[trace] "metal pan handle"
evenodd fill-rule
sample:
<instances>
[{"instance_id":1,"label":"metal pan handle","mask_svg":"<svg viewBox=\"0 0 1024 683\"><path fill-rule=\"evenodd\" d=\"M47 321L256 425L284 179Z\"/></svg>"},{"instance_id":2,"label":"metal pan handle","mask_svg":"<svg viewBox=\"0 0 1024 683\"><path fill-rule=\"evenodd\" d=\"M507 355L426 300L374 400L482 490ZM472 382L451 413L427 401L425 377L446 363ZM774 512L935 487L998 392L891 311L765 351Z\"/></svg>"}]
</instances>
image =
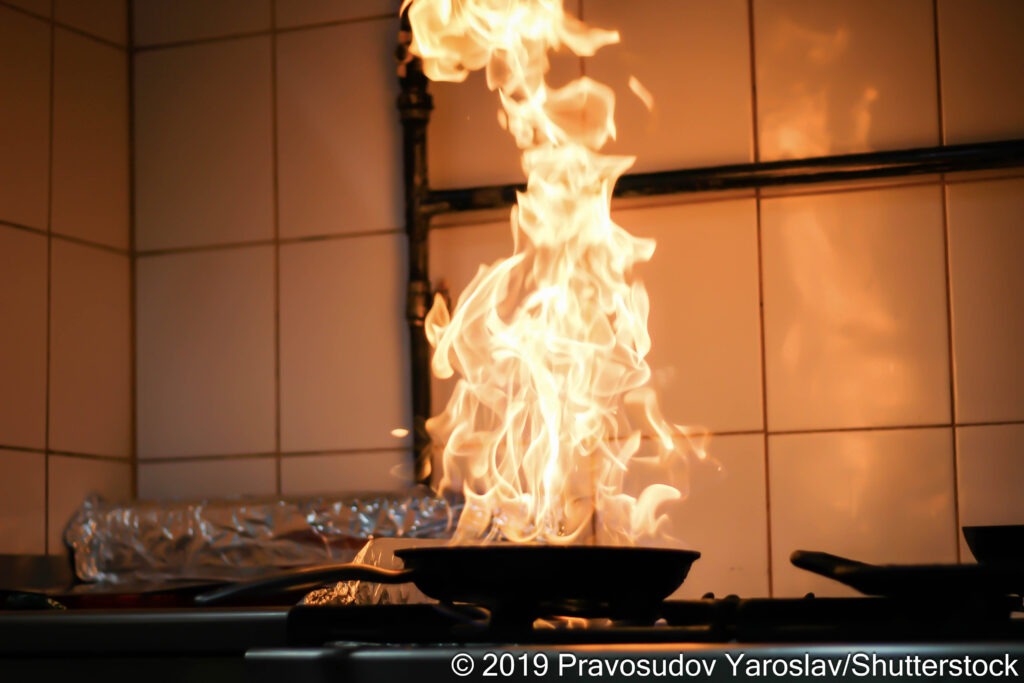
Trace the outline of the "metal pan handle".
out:
<instances>
[{"instance_id":1,"label":"metal pan handle","mask_svg":"<svg viewBox=\"0 0 1024 683\"><path fill-rule=\"evenodd\" d=\"M842 572L870 566L861 562L823 552L796 550L790 555L790 561L794 566L836 580Z\"/></svg>"},{"instance_id":2,"label":"metal pan handle","mask_svg":"<svg viewBox=\"0 0 1024 683\"><path fill-rule=\"evenodd\" d=\"M193 601L199 606L210 606L243 598L250 598L308 585L312 587L342 581L368 581L387 584L397 584L413 582L415 571L411 569L392 570L358 563L348 563L335 565L325 565L295 569L281 574L243 582L234 583L196 595Z\"/></svg>"}]
</instances>

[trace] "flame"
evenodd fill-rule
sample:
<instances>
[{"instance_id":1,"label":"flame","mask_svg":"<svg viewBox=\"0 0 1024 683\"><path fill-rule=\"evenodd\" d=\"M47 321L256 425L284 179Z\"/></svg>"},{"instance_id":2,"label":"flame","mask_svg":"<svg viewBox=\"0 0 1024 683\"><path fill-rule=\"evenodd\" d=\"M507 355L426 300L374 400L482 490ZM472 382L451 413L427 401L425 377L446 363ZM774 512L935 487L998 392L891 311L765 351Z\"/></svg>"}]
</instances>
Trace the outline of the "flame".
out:
<instances>
[{"instance_id":1,"label":"flame","mask_svg":"<svg viewBox=\"0 0 1024 683\"><path fill-rule=\"evenodd\" d=\"M489 89L497 91L502 108L499 121L517 141L528 182L511 213L514 255L479 269L451 312L438 295L426 319L426 334L435 351L431 368L439 378L459 376L446 410L426 423L432 438L444 447L440 489L462 490L466 503L453 538L455 543L504 539L515 542L573 543L586 541L592 533L604 543L632 544L659 533L667 518L658 511L665 502L683 497L679 487L668 483L654 483L631 495L625 491L626 476L637 464L657 468L665 480L678 484L684 481L688 436L662 417L649 382L648 292L631 276L634 265L652 258L655 241L634 237L610 219L613 184L633 163L634 157L602 155L597 150L615 136L613 91L586 76L557 89L547 87L548 51L564 47L583 57L619 40L618 32L589 28L563 11L562 0L405 0L413 30L412 52L421 57L425 74L435 80L462 81L471 70L485 69Z\"/></svg>"}]
</instances>

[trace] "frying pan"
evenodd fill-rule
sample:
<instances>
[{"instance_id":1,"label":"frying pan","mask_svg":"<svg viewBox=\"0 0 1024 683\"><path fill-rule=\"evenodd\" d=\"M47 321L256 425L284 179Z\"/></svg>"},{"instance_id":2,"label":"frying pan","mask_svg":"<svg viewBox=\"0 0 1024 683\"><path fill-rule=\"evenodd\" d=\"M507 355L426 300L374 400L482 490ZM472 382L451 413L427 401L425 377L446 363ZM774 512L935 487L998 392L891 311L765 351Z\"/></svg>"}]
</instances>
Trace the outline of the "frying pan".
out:
<instances>
[{"instance_id":1,"label":"frying pan","mask_svg":"<svg viewBox=\"0 0 1024 683\"><path fill-rule=\"evenodd\" d=\"M1024 525L987 525L983 526L963 526L962 530L968 546L979 563L988 564L1004 564L1009 563L1024 564Z\"/></svg>"},{"instance_id":2,"label":"frying pan","mask_svg":"<svg viewBox=\"0 0 1024 683\"><path fill-rule=\"evenodd\" d=\"M507 545L498 544L485 546L455 546L401 549L394 552L404 562L404 570L390 570L356 563L306 568L267 578L233 584L199 595L194 599L198 605L213 605L300 585L313 586L345 580L358 580L392 584L412 582L426 595L445 603L474 603L493 610L525 612L549 607L616 608L635 610L655 605L670 595L685 579L693 562L701 556L697 551L630 547Z\"/></svg>"}]
</instances>

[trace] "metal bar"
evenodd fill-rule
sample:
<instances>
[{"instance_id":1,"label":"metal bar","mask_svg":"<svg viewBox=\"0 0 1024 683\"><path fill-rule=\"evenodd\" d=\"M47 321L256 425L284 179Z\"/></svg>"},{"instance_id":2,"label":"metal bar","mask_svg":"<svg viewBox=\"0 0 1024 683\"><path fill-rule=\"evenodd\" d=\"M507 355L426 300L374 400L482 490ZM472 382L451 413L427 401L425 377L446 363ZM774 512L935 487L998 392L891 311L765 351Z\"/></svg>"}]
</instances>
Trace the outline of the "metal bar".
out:
<instances>
[{"instance_id":1,"label":"metal bar","mask_svg":"<svg viewBox=\"0 0 1024 683\"><path fill-rule=\"evenodd\" d=\"M944 146L732 165L625 175L619 179L614 192L615 197L648 196L830 182L1024 166L1024 140L1018 139L974 144ZM516 192L524 190L526 185L509 184L455 189L429 190L424 208L434 214L507 207L515 202Z\"/></svg>"},{"instance_id":2,"label":"metal bar","mask_svg":"<svg viewBox=\"0 0 1024 683\"><path fill-rule=\"evenodd\" d=\"M416 483L430 484L430 440L425 428L425 422L431 411L430 398L430 350L425 334L424 321L431 297L431 286L429 281L427 240L431 212L424 209L429 192L427 165L427 127L433 104L419 60L411 57L407 51L411 35L407 17L403 14L398 49L400 92L397 103L402 126L403 174L405 214L405 229L408 239L408 273L406 315L409 336L413 437L414 479Z\"/></svg>"}]
</instances>

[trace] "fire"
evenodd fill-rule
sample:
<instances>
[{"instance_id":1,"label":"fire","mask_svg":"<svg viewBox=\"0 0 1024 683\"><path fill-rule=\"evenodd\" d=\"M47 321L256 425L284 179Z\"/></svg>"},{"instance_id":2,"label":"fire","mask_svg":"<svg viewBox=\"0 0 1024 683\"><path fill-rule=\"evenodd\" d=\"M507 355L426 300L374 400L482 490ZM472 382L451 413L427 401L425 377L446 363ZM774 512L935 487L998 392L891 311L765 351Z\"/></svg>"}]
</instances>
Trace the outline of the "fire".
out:
<instances>
[{"instance_id":1,"label":"fire","mask_svg":"<svg viewBox=\"0 0 1024 683\"><path fill-rule=\"evenodd\" d=\"M602 155L597 151L615 135L613 91L585 76L557 89L547 87L548 51L564 47L583 57L619 40L618 32L590 28L563 11L562 0L405 0L413 30L412 51L422 59L425 74L434 80L462 81L471 70L485 69L488 87L498 93L503 112L498 119L517 141L528 182L510 216L515 248L511 257L480 268L450 313L443 299L437 296L425 323L428 339L435 348L432 369L441 378L460 376L445 411L427 422L432 438L443 447L443 476L438 487L463 491L466 503L453 542L504 540L515 542L576 543L596 539L607 544L633 544L658 534L666 520L658 506L683 495L687 455L703 451L690 443L685 431L662 418L649 378L648 294L631 273L634 265L652 258L654 240L635 238L610 219L613 184L633 163L634 157ZM653 468L663 481L627 493L628 474L642 467Z\"/></svg>"}]
</instances>

